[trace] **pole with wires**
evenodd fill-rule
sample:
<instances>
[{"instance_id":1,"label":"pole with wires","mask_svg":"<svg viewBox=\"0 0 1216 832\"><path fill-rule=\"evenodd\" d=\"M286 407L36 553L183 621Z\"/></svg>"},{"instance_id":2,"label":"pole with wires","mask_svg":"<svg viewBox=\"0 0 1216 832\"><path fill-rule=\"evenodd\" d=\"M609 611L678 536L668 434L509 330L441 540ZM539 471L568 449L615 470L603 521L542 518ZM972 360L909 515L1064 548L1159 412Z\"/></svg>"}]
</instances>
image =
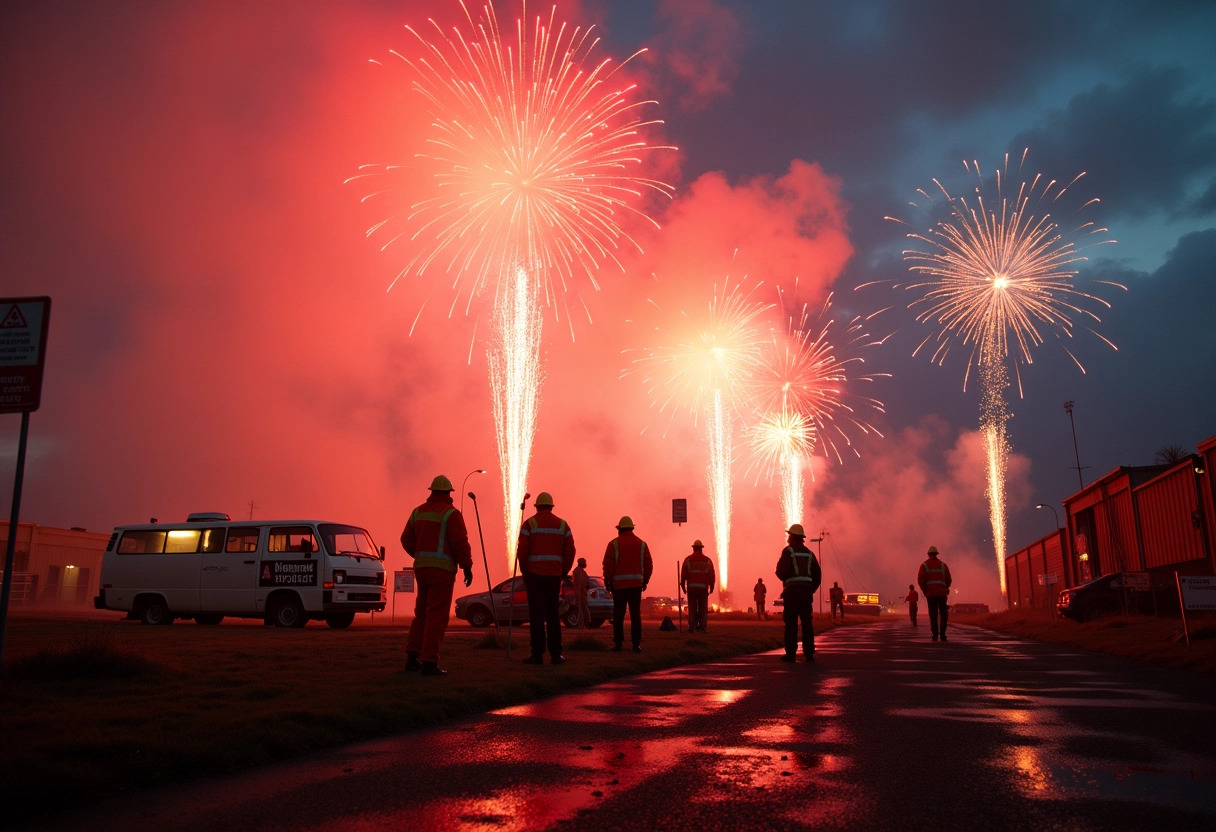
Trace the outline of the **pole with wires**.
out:
<instances>
[{"instance_id":1,"label":"pole with wires","mask_svg":"<svg viewBox=\"0 0 1216 832\"><path fill-rule=\"evenodd\" d=\"M487 591L491 600L489 605L493 606L492 584L488 568L488 562L482 529L480 521L479 509L475 493L470 491L467 496L473 501L478 531L483 557L483 564L485 571L487 582ZM500 635L498 617L496 611L491 608L491 614L495 629L496 641Z\"/></svg>"}]
</instances>

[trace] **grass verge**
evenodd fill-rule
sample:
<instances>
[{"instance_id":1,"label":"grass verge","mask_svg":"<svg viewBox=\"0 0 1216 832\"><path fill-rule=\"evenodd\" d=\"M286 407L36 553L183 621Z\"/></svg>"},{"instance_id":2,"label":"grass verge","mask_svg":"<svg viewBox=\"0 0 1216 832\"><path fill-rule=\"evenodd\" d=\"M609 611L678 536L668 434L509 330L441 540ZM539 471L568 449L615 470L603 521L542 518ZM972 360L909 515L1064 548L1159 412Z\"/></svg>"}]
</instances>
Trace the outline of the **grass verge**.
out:
<instances>
[{"instance_id":1,"label":"grass verge","mask_svg":"<svg viewBox=\"0 0 1216 832\"><path fill-rule=\"evenodd\" d=\"M316 624L301 630L284 630L243 622L205 627L186 622L155 628L121 620L84 621L53 617L9 620L0 697L4 739L0 747L0 790L11 817L28 818L113 795L220 773L237 771L356 741L422 728L497 708L535 701L561 692L653 670L780 648L783 628L779 619L763 622L717 615L707 635L658 631L659 620L646 620L642 654L608 652L611 628L564 634L568 662L560 667L522 665L528 651L528 628L514 630L510 660L505 656L505 637L454 622L444 643L441 663L450 673L439 679L404 673L404 626L357 626L339 632ZM817 631L831 629L833 621L816 619Z\"/></svg>"}]
</instances>

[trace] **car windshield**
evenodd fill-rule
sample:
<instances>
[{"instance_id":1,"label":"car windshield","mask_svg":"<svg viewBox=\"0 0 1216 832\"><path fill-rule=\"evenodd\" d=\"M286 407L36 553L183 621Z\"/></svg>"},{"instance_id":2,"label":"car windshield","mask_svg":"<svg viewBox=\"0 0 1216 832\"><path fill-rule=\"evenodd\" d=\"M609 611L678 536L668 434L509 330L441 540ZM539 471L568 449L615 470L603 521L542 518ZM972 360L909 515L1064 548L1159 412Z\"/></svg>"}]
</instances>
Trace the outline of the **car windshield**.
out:
<instances>
[{"instance_id":1,"label":"car windshield","mask_svg":"<svg viewBox=\"0 0 1216 832\"><path fill-rule=\"evenodd\" d=\"M362 528L351 526L332 524L322 524L318 527L327 550L335 555L374 558L378 558L379 554L368 532Z\"/></svg>"}]
</instances>

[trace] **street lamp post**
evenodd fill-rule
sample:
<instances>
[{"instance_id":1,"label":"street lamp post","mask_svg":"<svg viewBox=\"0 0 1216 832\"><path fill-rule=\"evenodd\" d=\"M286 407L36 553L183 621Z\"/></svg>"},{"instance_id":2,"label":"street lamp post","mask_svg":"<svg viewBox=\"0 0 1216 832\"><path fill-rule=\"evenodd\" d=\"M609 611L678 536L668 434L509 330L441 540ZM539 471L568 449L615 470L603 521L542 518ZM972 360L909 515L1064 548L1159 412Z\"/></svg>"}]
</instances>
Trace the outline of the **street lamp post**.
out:
<instances>
[{"instance_id":1,"label":"street lamp post","mask_svg":"<svg viewBox=\"0 0 1216 832\"><path fill-rule=\"evenodd\" d=\"M1051 510L1055 519L1056 524L1056 528L1058 531L1060 527L1059 522L1058 513L1052 505L1040 503L1035 506L1036 509L1042 509L1046 508Z\"/></svg>"},{"instance_id":2,"label":"street lamp post","mask_svg":"<svg viewBox=\"0 0 1216 832\"><path fill-rule=\"evenodd\" d=\"M486 469L477 469L467 474L462 482L461 491L461 511L463 514L463 505L465 493L465 485L467 482L468 478L475 474L482 474L486 473Z\"/></svg>"}]
</instances>

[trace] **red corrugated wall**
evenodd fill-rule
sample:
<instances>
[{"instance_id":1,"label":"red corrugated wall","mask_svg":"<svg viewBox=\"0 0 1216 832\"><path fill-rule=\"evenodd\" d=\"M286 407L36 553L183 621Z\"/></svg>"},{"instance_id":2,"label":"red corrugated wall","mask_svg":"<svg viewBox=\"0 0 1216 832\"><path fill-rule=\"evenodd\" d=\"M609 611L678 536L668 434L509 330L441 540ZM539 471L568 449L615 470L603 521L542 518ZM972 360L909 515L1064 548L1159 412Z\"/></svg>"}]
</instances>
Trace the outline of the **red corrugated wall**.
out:
<instances>
[{"instance_id":1,"label":"red corrugated wall","mask_svg":"<svg viewBox=\"0 0 1216 832\"><path fill-rule=\"evenodd\" d=\"M1140 539L1145 557L1145 566L1150 569L1201 559L1205 556L1201 529L1195 522L1195 513L1199 507L1195 475L1191 460L1187 461L1137 488L1135 493L1140 523Z\"/></svg>"}]
</instances>

